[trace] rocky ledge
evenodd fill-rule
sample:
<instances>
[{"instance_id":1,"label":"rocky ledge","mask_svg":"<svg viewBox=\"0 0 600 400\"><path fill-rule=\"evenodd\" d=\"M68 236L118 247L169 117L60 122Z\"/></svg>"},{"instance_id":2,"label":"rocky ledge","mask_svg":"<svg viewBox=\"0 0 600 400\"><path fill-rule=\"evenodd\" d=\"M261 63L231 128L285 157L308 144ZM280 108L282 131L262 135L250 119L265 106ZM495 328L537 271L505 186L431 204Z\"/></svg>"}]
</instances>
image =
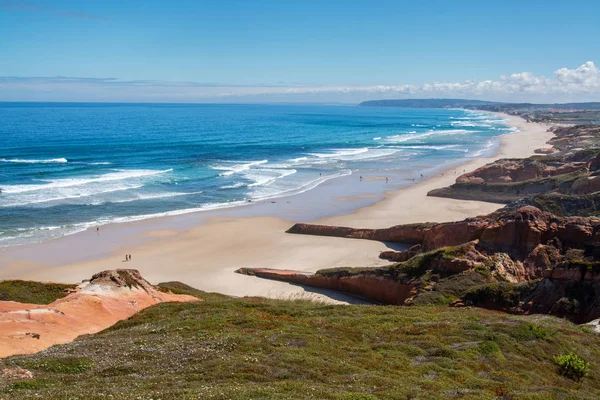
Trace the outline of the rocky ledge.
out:
<instances>
[{"instance_id":1,"label":"rocky ledge","mask_svg":"<svg viewBox=\"0 0 600 400\"><path fill-rule=\"evenodd\" d=\"M552 147L535 150L540 154L524 159L501 159L458 177L455 184L449 187L432 190L427 195L468 200L478 200L501 203L508 203L522 198L547 193L555 193L579 195L593 193L600 190L600 127L596 125L579 125L572 127L554 127L549 129L556 135L548 142Z\"/></svg>"},{"instance_id":2,"label":"rocky ledge","mask_svg":"<svg viewBox=\"0 0 600 400\"><path fill-rule=\"evenodd\" d=\"M399 262L378 268L341 268L322 270L313 274L265 269L241 269L236 272L322 288L337 290L363 297L379 303L404 305L428 303L462 305L474 305L523 313L547 313L564 316L581 323L600 317L600 220L595 218L558 216L531 206L525 206L514 210L508 209L488 215L456 222L400 225L385 229L365 229L305 224L296 224L288 232L299 234L312 234L413 244L410 249L402 252L388 251L381 253L380 257Z\"/></svg>"},{"instance_id":3,"label":"rocky ledge","mask_svg":"<svg viewBox=\"0 0 600 400\"><path fill-rule=\"evenodd\" d=\"M196 297L160 291L144 279L136 269L119 269L100 272L82 283L68 295L47 305L29 304L0 300L0 358L12 355L33 353L47 348L53 345L73 341L78 335L95 333L133 315L139 311L152 305L163 302L183 302L200 301Z\"/></svg>"}]
</instances>

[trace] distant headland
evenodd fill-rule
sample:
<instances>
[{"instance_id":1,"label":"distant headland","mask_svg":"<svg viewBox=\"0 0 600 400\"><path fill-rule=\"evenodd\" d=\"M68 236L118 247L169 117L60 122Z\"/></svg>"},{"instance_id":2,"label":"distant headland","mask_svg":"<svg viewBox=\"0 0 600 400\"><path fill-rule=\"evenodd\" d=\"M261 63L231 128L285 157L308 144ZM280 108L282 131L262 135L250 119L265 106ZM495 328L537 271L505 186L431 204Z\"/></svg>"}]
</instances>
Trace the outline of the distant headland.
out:
<instances>
[{"instance_id":1,"label":"distant headland","mask_svg":"<svg viewBox=\"0 0 600 400\"><path fill-rule=\"evenodd\" d=\"M482 111L502 112L512 115L518 115L531 122L557 123L584 124L600 124L600 102L552 103L545 104L500 102L464 99L457 99L433 98L431 99L390 99L365 101L358 105L365 107L391 107L414 108L458 108Z\"/></svg>"}]
</instances>

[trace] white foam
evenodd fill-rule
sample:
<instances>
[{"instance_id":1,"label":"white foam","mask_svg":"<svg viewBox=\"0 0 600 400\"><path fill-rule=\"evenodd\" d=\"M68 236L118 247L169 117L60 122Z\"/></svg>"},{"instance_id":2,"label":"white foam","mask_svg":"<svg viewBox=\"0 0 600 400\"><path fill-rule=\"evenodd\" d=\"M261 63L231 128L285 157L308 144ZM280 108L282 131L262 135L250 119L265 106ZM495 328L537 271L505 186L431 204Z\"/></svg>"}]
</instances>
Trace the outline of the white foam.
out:
<instances>
[{"instance_id":1,"label":"white foam","mask_svg":"<svg viewBox=\"0 0 600 400\"><path fill-rule=\"evenodd\" d=\"M0 188L4 194L11 194L27 192L62 188L86 185L88 184L102 182L119 181L137 178L142 178L167 173L172 171L172 169L168 169L166 170L122 170L118 172L113 172L94 177L80 178L70 178L51 180L40 180L48 183L42 184L8 185L6 185Z\"/></svg>"},{"instance_id":2,"label":"white foam","mask_svg":"<svg viewBox=\"0 0 600 400\"><path fill-rule=\"evenodd\" d=\"M69 161L65 158L43 159L10 159L0 158L0 162L13 163L66 163Z\"/></svg>"},{"instance_id":3,"label":"white foam","mask_svg":"<svg viewBox=\"0 0 600 400\"><path fill-rule=\"evenodd\" d=\"M469 133L478 132L473 130L457 129L449 129L447 130L436 130L434 133L439 136L448 135L464 134Z\"/></svg>"},{"instance_id":4,"label":"white foam","mask_svg":"<svg viewBox=\"0 0 600 400\"><path fill-rule=\"evenodd\" d=\"M391 146L395 148L406 149L422 149L443 150L448 150L464 152L468 152L468 149L457 149L462 146L459 144L453 144L449 145L419 145Z\"/></svg>"},{"instance_id":5,"label":"white foam","mask_svg":"<svg viewBox=\"0 0 600 400\"><path fill-rule=\"evenodd\" d=\"M222 189L232 189L239 188L245 186L247 186L247 184L242 182L239 182L232 185L227 185L219 187Z\"/></svg>"},{"instance_id":6,"label":"white foam","mask_svg":"<svg viewBox=\"0 0 600 400\"><path fill-rule=\"evenodd\" d=\"M476 124L472 122L464 121L455 121L451 122L452 127L453 126L471 127L484 126L488 126L490 125L480 124Z\"/></svg>"},{"instance_id":7,"label":"white foam","mask_svg":"<svg viewBox=\"0 0 600 400\"><path fill-rule=\"evenodd\" d=\"M474 153L467 156L467 157L471 158L475 158L479 157L487 152L494 146L494 142L492 141L488 141L485 146L485 147L479 150Z\"/></svg>"},{"instance_id":8,"label":"white foam","mask_svg":"<svg viewBox=\"0 0 600 400\"><path fill-rule=\"evenodd\" d=\"M117 187L110 186L83 188L65 188L42 192L36 191L17 194L16 196L6 196L0 197L0 207L8 207L32 205L68 200L72 200L86 198L93 196L141 188L145 185L135 184L119 184Z\"/></svg>"},{"instance_id":9,"label":"white foam","mask_svg":"<svg viewBox=\"0 0 600 400\"><path fill-rule=\"evenodd\" d=\"M278 179L295 174L298 171L294 169L289 170L271 169L262 169L258 170L248 171L244 176L245 178L253 181L254 183L248 185L248 187L265 186L271 185L273 183Z\"/></svg>"},{"instance_id":10,"label":"white foam","mask_svg":"<svg viewBox=\"0 0 600 400\"><path fill-rule=\"evenodd\" d=\"M401 143L416 139L424 138L433 134L433 132L429 132L431 133L415 134L409 134L395 135L386 137L385 141L389 143Z\"/></svg>"},{"instance_id":11,"label":"white foam","mask_svg":"<svg viewBox=\"0 0 600 400\"><path fill-rule=\"evenodd\" d=\"M297 187L288 189L264 191L269 188L262 187L252 193L252 198L255 200L262 200L285 197L300 194L313 189L325 182L332 179L352 174L352 171L348 169L340 170L333 174L320 176L317 178L304 183Z\"/></svg>"},{"instance_id":12,"label":"white foam","mask_svg":"<svg viewBox=\"0 0 600 400\"><path fill-rule=\"evenodd\" d=\"M320 158L336 158L346 156L354 155L364 153L369 151L369 149L365 147L366 148L352 149L336 149L330 150L333 152L327 153L308 153L312 156Z\"/></svg>"},{"instance_id":13,"label":"white foam","mask_svg":"<svg viewBox=\"0 0 600 400\"><path fill-rule=\"evenodd\" d=\"M256 166L264 164L269 161L265 159L265 160L246 162L241 164L223 165L217 165L211 166L212 169L217 170L222 170L227 171L218 175L222 176L228 176L246 171Z\"/></svg>"},{"instance_id":14,"label":"white foam","mask_svg":"<svg viewBox=\"0 0 600 400\"><path fill-rule=\"evenodd\" d=\"M157 199L170 198L190 195L201 194L204 192L202 191L196 191L194 192L168 192L156 194L133 194L132 198L116 200L103 201L95 203L90 203L93 205L108 203L123 203L136 201Z\"/></svg>"},{"instance_id":15,"label":"white foam","mask_svg":"<svg viewBox=\"0 0 600 400\"><path fill-rule=\"evenodd\" d=\"M294 158L289 160L290 162L297 163L308 160L308 157L303 156L303 157Z\"/></svg>"},{"instance_id":16,"label":"white foam","mask_svg":"<svg viewBox=\"0 0 600 400\"><path fill-rule=\"evenodd\" d=\"M360 161L364 160L382 158L390 156L401 150L396 148L396 149L387 147L389 148L381 148L371 149L366 153L361 153L356 155L341 157L340 159L344 161Z\"/></svg>"},{"instance_id":17,"label":"white foam","mask_svg":"<svg viewBox=\"0 0 600 400\"><path fill-rule=\"evenodd\" d=\"M408 134L394 135L386 137L385 141L389 143L403 143L415 139L420 140L432 136L460 135L461 134L473 133L478 132L474 130L456 129L448 129L446 130L430 130L424 133L412 134Z\"/></svg>"},{"instance_id":18,"label":"white foam","mask_svg":"<svg viewBox=\"0 0 600 400\"><path fill-rule=\"evenodd\" d=\"M113 163L109 162L90 162L76 161L74 162L68 162L71 164L75 164L92 165L109 165Z\"/></svg>"}]
</instances>

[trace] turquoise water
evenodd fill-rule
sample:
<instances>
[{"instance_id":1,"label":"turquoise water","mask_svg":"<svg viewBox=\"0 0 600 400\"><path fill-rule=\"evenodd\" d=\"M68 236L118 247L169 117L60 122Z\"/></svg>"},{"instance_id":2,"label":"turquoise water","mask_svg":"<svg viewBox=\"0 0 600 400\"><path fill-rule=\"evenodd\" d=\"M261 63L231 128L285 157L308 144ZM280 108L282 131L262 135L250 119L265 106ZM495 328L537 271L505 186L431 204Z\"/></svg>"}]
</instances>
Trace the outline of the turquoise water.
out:
<instances>
[{"instance_id":1,"label":"turquoise water","mask_svg":"<svg viewBox=\"0 0 600 400\"><path fill-rule=\"evenodd\" d=\"M490 150L499 135L509 131L502 120L491 114L458 110L377 108L373 107L302 105L213 105L0 103L0 247L57 237L98 225L194 211L228 207L305 192L330 179L364 171L408 171L417 175L422 168L437 166L457 160L481 155Z\"/></svg>"}]
</instances>

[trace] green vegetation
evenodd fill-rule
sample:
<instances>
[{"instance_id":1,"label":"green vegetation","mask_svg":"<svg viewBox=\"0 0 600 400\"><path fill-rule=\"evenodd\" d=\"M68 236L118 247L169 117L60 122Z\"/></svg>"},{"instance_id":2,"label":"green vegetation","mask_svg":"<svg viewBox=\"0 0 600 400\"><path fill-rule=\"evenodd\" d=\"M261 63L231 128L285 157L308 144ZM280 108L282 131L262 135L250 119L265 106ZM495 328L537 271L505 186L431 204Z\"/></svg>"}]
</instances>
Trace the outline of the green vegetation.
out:
<instances>
[{"instance_id":1,"label":"green vegetation","mask_svg":"<svg viewBox=\"0 0 600 400\"><path fill-rule=\"evenodd\" d=\"M509 205L509 207L516 208L525 205L532 205L542 210L561 216L582 216L586 217L593 216L600 216L600 193L584 195L578 195L554 193L548 193L525 199L517 205Z\"/></svg>"},{"instance_id":2,"label":"green vegetation","mask_svg":"<svg viewBox=\"0 0 600 400\"><path fill-rule=\"evenodd\" d=\"M330 277L339 277L337 278L359 275L364 273L375 274L379 276L386 276L401 281L407 278L410 279L422 277L429 271L433 269L434 261L441 259L449 260L463 256L467 251L468 244L465 245L451 246L441 248L425 253L418 254L406 261L383 267L373 268L340 267L334 268L318 270L315 274ZM438 278L442 277L437 275Z\"/></svg>"},{"instance_id":3,"label":"green vegetation","mask_svg":"<svg viewBox=\"0 0 600 400\"><path fill-rule=\"evenodd\" d=\"M437 274L427 274L426 277L432 282L436 282L435 286L430 290L423 290L415 297L412 304L417 305L448 305L462 296L468 288L481 285L486 283L488 278L477 272L469 271L442 278Z\"/></svg>"},{"instance_id":4,"label":"green vegetation","mask_svg":"<svg viewBox=\"0 0 600 400\"><path fill-rule=\"evenodd\" d=\"M588 375L589 371L589 363L572 352L567 354L554 357L554 360L558 367L560 375L562 375L566 377L574 380L579 381Z\"/></svg>"},{"instance_id":5,"label":"green vegetation","mask_svg":"<svg viewBox=\"0 0 600 400\"><path fill-rule=\"evenodd\" d=\"M515 329L514 335L519 341L524 342L531 340L540 339L546 339L554 334L554 333L541 326L529 323L522 325Z\"/></svg>"},{"instance_id":6,"label":"green vegetation","mask_svg":"<svg viewBox=\"0 0 600 400\"><path fill-rule=\"evenodd\" d=\"M88 358L80 357L63 357L61 358L41 358L34 360L26 361L21 364L22 367L33 370L58 373L67 374L79 374L91 370L94 364L94 361Z\"/></svg>"},{"instance_id":7,"label":"green vegetation","mask_svg":"<svg viewBox=\"0 0 600 400\"><path fill-rule=\"evenodd\" d=\"M398 263L390 267L386 267L400 280L404 277L413 278L421 277L429 270L433 269L436 260L450 260L464 256L467 251L469 245L468 243L463 245L443 247L424 253L418 254L406 261Z\"/></svg>"},{"instance_id":8,"label":"green vegetation","mask_svg":"<svg viewBox=\"0 0 600 400\"><path fill-rule=\"evenodd\" d=\"M427 194L431 196L445 197L468 200L479 200L497 203L509 203L528 196L537 195L554 191L568 192L574 182L578 179L587 176L587 172L583 170L549 177L532 179L523 181L506 183L487 183L483 184L477 183L456 183L448 187L435 189Z\"/></svg>"},{"instance_id":9,"label":"green vegetation","mask_svg":"<svg viewBox=\"0 0 600 400\"><path fill-rule=\"evenodd\" d=\"M539 281L532 281L523 283L497 282L489 283L473 287L467 290L462 297L465 304L474 305L494 304L499 308L504 308L509 309L517 306L534 292Z\"/></svg>"},{"instance_id":10,"label":"green vegetation","mask_svg":"<svg viewBox=\"0 0 600 400\"><path fill-rule=\"evenodd\" d=\"M0 381L0 399L56 398L115 399L151 398L156 399L415 399L461 398L466 399L596 399L600 393L600 370L591 367L583 385L558 372L552 354L576 353L596 366L600 361L600 337L584 332L571 322L548 316L515 316L479 309L438 306L335 306L308 302L229 297L201 292L172 281L162 287L203 297L204 302L161 304L150 308L100 333L81 337L73 343L56 346L35 355L16 356L0 361L0 370L17 366L30 370L34 376L33 380ZM472 276L481 279L481 275L473 271Z\"/></svg>"},{"instance_id":11,"label":"green vegetation","mask_svg":"<svg viewBox=\"0 0 600 400\"><path fill-rule=\"evenodd\" d=\"M23 303L38 304L49 304L56 300L66 296L68 289L73 289L77 285L53 283L46 283L30 281L15 280L0 281L0 301L14 301Z\"/></svg>"}]
</instances>

